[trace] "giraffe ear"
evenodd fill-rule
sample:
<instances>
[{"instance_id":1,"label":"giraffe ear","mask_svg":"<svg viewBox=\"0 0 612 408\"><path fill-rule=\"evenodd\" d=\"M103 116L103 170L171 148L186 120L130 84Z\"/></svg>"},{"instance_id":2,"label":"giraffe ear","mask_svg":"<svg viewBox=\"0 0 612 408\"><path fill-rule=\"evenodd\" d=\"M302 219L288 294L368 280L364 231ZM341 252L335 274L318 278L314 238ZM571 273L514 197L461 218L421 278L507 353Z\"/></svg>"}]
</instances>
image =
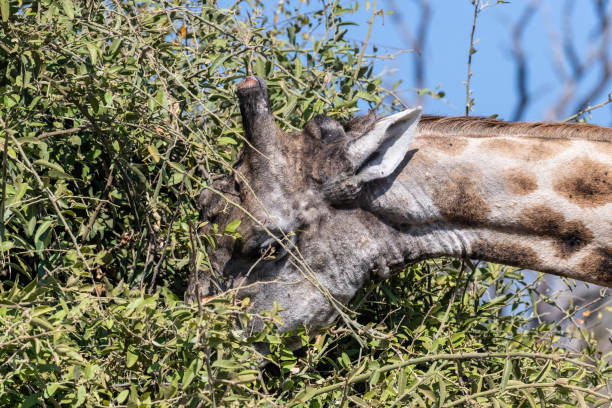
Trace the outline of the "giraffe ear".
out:
<instances>
[{"instance_id":1,"label":"giraffe ear","mask_svg":"<svg viewBox=\"0 0 612 408\"><path fill-rule=\"evenodd\" d=\"M378 120L368 132L350 142L346 148L344 154L353 170L348 174L342 174L324 185L324 190L327 198L334 202L346 202L354 200L359 194L363 186L368 182L388 177L400 167L410 149L411 142L416 135L417 127L421 114L421 107L415 107Z\"/></svg>"},{"instance_id":2,"label":"giraffe ear","mask_svg":"<svg viewBox=\"0 0 612 408\"><path fill-rule=\"evenodd\" d=\"M348 146L347 153L348 158L357 170L356 176L361 183L387 177L393 173L401 164L410 149L410 145L416 134L418 124L421 114L421 106L413 109L403 111L377 121L372 130L354 141Z\"/></svg>"}]
</instances>

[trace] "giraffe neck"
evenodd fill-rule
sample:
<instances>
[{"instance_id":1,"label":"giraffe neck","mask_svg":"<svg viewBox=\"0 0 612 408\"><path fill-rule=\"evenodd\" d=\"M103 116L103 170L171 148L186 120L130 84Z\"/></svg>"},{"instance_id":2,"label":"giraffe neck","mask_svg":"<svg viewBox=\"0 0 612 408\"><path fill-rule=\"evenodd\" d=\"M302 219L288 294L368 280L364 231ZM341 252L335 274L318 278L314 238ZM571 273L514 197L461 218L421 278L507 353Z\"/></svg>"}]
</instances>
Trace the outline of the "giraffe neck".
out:
<instances>
[{"instance_id":1,"label":"giraffe neck","mask_svg":"<svg viewBox=\"0 0 612 408\"><path fill-rule=\"evenodd\" d=\"M612 287L612 130L591 125L508 123L484 119L424 117L414 144L414 152L403 169L384 183L371 186L367 194L367 209L403 233L405 239L404 258L415 260L443 255L466 256L564 276Z\"/></svg>"}]
</instances>

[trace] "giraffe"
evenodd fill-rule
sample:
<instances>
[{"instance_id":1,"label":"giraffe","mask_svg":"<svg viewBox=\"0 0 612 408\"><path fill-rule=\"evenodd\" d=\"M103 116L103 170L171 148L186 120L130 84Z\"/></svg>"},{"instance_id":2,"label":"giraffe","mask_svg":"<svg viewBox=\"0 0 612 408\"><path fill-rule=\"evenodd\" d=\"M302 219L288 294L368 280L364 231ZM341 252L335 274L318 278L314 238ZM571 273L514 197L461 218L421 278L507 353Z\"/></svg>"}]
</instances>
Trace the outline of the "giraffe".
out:
<instances>
[{"instance_id":1,"label":"giraffe","mask_svg":"<svg viewBox=\"0 0 612 408\"><path fill-rule=\"evenodd\" d=\"M407 222L426 224L453 225L446 238L450 254L490 260L504 264L520 266L612 287L612 129L585 124L509 123L483 118L422 116L412 148L417 151L396 180L375 184L367 191L370 209ZM396 200L397 196L413 197L412 201Z\"/></svg>"},{"instance_id":2,"label":"giraffe","mask_svg":"<svg viewBox=\"0 0 612 408\"><path fill-rule=\"evenodd\" d=\"M222 289L235 289L239 297L250 297L254 312L271 309L277 304L281 309L282 331L305 326L315 329L330 324L338 314L335 302L345 304L374 273L387 278L394 271L416 261L443 256L469 257L540 271L612 287L612 129L583 124L510 123L484 118L422 116L420 107L379 119L372 113L343 124L321 114L310 121L302 132L287 134L276 127L264 79L248 76L237 88L247 147L233 174L216 180L199 198L203 216L210 228L217 223L219 231L231 220L240 219L239 237L221 236L211 257L211 273L195 273L189 281L187 299L210 295Z\"/></svg>"}]
</instances>

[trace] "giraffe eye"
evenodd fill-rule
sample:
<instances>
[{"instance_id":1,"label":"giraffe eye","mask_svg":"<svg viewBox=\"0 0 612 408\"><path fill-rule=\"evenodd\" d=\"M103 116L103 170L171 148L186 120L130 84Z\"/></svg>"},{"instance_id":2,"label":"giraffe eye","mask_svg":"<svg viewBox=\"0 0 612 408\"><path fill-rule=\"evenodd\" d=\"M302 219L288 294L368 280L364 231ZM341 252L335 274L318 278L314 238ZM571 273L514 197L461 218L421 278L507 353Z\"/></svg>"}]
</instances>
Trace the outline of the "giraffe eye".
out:
<instances>
[{"instance_id":1,"label":"giraffe eye","mask_svg":"<svg viewBox=\"0 0 612 408\"><path fill-rule=\"evenodd\" d=\"M268 228L268 230L262 230L254 234L241 244L241 252L244 257L254 260L270 260L282 258L295 247L297 240L297 233L293 232L286 234L276 228L272 229Z\"/></svg>"},{"instance_id":2,"label":"giraffe eye","mask_svg":"<svg viewBox=\"0 0 612 408\"><path fill-rule=\"evenodd\" d=\"M295 247L297 240L297 234L293 232L286 235L279 233L272 234L275 236L266 235L266 239L264 239L259 247L259 256L261 256L268 260L281 258L285 256Z\"/></svg>"},{"instance_id":3,"label":"giraffe eye","mask_svg":"<svg viewBox=\"0 0 612 408\"><path fill-rule=\"evenodd\" d=\"M284 251L283 245L279 241L272 237L270 237L262 243L259 248L259 255L266 257L270 256L275 257Z\"/></svg>"}]
</instances>

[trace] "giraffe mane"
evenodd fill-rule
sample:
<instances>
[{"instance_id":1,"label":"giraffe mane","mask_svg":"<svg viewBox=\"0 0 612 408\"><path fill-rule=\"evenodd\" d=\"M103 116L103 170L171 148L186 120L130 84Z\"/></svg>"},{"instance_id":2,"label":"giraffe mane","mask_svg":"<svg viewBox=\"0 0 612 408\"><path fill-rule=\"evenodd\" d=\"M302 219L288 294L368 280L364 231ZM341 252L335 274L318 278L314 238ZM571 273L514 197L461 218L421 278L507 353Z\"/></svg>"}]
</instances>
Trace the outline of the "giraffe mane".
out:
<instances>
[{"instance_id":1,"label":"giraffe mane","mask_svg":"<svg viewBox=\"0 0 612 408\"><path fill-rule=\"evenodd\" d=\"M419 123L419 133L431 136L446 136L450 135L463 137L480 138L502 136L515 136L531 138L554 139L571 139L601 142L612 142L612 129L585 123L548 123L526 122L509 122L481 117L447 117L428 115L423 115Z\"/></svg>"}]
</instances>

